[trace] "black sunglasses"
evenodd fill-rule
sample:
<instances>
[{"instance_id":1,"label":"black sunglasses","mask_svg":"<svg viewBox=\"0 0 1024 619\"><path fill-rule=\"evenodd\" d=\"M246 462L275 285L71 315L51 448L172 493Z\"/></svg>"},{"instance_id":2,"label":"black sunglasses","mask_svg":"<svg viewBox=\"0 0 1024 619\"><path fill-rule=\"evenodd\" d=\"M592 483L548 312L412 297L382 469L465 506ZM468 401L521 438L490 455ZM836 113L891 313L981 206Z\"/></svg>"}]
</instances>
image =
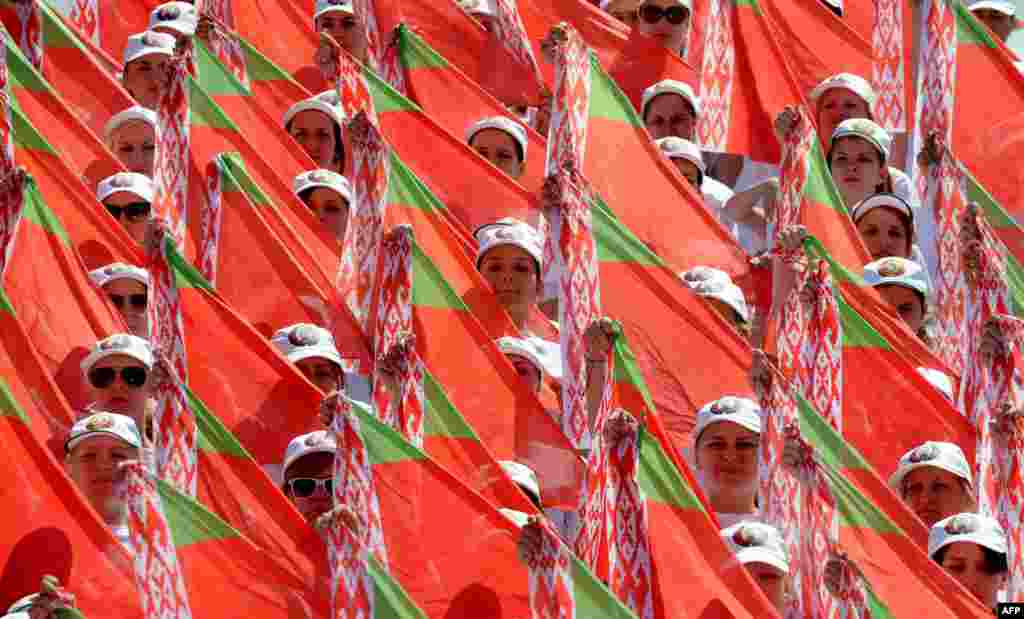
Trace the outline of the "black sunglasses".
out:
<instances>
[{"instance_id":1,"label":"black sunglasses","mask_svg":"<svg viewBox=\"0 0 1024 619\"><path fill-rule=\"evenodd\" d=\"M120 220L123 213L128 220L136 221L146 218L150 214L151 206L149 202L136 202L122 206L104 205L110 214L116 219Z\"/></svg>"},{"instance_id":2,"label":"black sunglasses","mask_svg":"<svg viewBox=\"0 0 1024 619\"><path fill-rule=\"evenodd\" d=\"M116 308L120 310L125 308L126 301L132 307L138 309L143 309L147 307L148 300L146 294L133 294L129 295L109 294L107 295Z\"/></svg>"},{"instance_id":3,"label":"black sunglasses","mask_svg":"<svg viewBox=\"0 0 1024 619\"><path fill-rule=\"evenodd\" d=\"M646 22L652 24L659 22L664 17L670 24L677 25L681 24L689 17L689 10L682 6L673 6L668 8L664 8L650 4L640 7L639 12L641 18Z\"/></svg>"},{"instance_id":4,"label":"black sunglasses","mask_svg":"<svg viewBox=\"0 0 1024 619\"><path fill-rule=\"evenodd\" d=\"M91 385L98 389L104 389L112 385L118 373L117 369L112 367L99 367L91 369L88 375ZM133 388L140 388L145 384L147 377L147 372L145 368L134 366L121 368L120 372L121 380L127 385Z\"/></svg>"},{"instance_id":5,"label":"black sunglasses","mask_svg":"<svg viewBox=\"0 0 1024 619\"><path fill-rule=\"evenodd\" d=\"M307 498L313 496L317 489L322 487L326 496L332 496L333 492L333 478L322 479L306 478L294 478L287 482L293 496L299 498Z\"/></svg>"}]
</instances>

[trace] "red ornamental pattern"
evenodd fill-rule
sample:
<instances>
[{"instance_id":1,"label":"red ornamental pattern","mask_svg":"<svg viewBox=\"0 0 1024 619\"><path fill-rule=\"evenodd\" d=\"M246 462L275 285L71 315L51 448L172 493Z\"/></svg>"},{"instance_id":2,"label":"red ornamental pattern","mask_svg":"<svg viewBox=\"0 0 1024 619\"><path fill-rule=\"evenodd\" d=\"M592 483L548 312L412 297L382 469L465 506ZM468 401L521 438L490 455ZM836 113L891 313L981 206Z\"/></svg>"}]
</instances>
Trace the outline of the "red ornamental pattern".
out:
<instances>
[{"instance_id":1,"label":"red ornamental pattern","mask_svg":"<svg viewBox=\"0 0 1024 619\"><path fill-rule=\"evenodd\" d=\"M6 39L9 35L5 32L0 36L4 37L0 49L0 105L2 105L2 113L0 113L0 176L6 176L15 170L15 161L13 137L14 133L11 111L10 76L7 64L7 52Z\"/></svg>"},{"instance_id":2,"label":"red ornamental pattern","mask_svg":"<svg viewBox=\"0 0 1024 619\"><path fill-rule=\"evenodd\" d=\"M734 85L735 69L734 14L736 10L734 0L709 0L705 22L705 34L699 93L702 111L697 124L697 136L702 147L708 150L723 152L727 150L730 128L732 96Z\"/></svg>"},{"instance_id":3,"label":"red ornamental pattern","mask_svg":"<svg viewBox=\"0 0 1024 619\"><path fill-rule=\"evenodd\" d=\"M336 81L338 92L338 98L345 118L355 118L360 112L364 113L374 125L378 124L372 97L360 66L345 52L339 48L337 52L338 57L337 68L338 73Z\"/></svg>"},{"instance_id":4,"label":"red ornamental pattern","mask_svg":"<svg viewBox=\"0 0 1024 619\"><path fill-rule=\"evenodd\" d=\"M21 34L19 46L26 58L36 70L41 71L44 58L44 45L41 12L36 0L24 2L16 2L15 7L21 28Z\"/></svg>"},{"instance_id":5,"label":"red ornamental pattern","mask_svg":"<svg viewBox=\"0 0 1024 619\"><path fill-rule=\"evenodd\" d=\"M121 484L121 492L128 505L128 525L134 557L134 573L145 619L192 619L186 588L171 533L157 488L157 479L138 462L121 464L124 480Z\"/></svg>"},{"instance_id":6,"label":"red ornamental pattern","mask_svg":"<svg viewBox=\"0 0 1024 619\"><path fill-rule=\"evenodd\" d=\"M367 63L373 71L379 75L384 64L385 52L385 45L378 27L374 0L353 0L352 5L355 16L364 29L364 39L366 47Z\"/></svg>"},{"instance_id":7,"label":"red ornamental pattern","mask_svg":"<svg viewBox=\"0 0 1024 619\"><path fill-rule=\"evenodd\" d=\"M1024 516L1024 428L1021 424L1021 418L1016 410L999 413L1005 418L998 420L1005 425L1007 431L997 443L997 451L996 458L1000 475L996 487L1001 489L997 507L998 519L1006 532L1008 540L1007 556L1009 561L1009 575L1007 585L1007 600L1014 601L1024 599L1024 526L1021 521ZM1015 368L1022 368L1020 346L1014 346Z\"/></svg>"},{"instance_id":8,"label":"red ornamental pattern","mask_svg":"<svg viewBox=\"0 0 1024 619\"><path fill-rule=\"evenodd\" d=\"M154 415L157 474L184 494L195 497L197 478L197 427L183 386L187 381L186 354L182 318L181 298L168 262L167 252L172 249L172 238L158 233L158 243L147 259L150 276L150 302L147 308L151 335L150 342L155 354L167 364L170 376L157 387L157 406Z\"/></svg>"},{"instance_id":9,"label":"red ornamental pattern","mask_svg":"<svg viewBox=\"0 0 1024 619\"><path fill-rule=\"evenodd\" d=\"M328 399L333 409L330 429L338 446L334 461L334 490L333 501L335 507L343 506L351 512L359 523L358 542L386 568L388 562L379 503L373 484L373 477L367 449L361 435L358 417L351 411L351 403L343 395ZM357 549L343 545L345 540L342 536L330 541L332 547L330 551L333 556L354 556ZM358 575L351 573L345 573L338 576L345 582L355 583ZM335 564L340 570L351 565L340 562Z\"/></svg>"},{"instance_id":10,"label":"red ornamental pattern","mask_svg":"<svg viewBox=\"0 0 1024 619\"><path fill-rule=\"evenodd\" d=\"M219 155L216 160L211 162L207 168L206 200L201 209L200 219L200 246L198 252L197 265L202 275L212 286L216 287L220 235L223 216L222 205L223 191L222 180L223 164Z\"/></svg>"},{"instance_id":11,"label":"red ornamental pattern","mask_svg":"<svg viewBox=\"0 0 1024 619\"><path fill-rule=\"evenodd\" d=\"M188 188L188 164L190 157L190 115L187 89L189 53L178 55L171 61L168 72L168 79L158 106L157 149L154 170L155 191L154 210L155 216L165 222L179 252L183 251L187 220Z\"/></svg>"},{"instance_id":12,"label":"red ornamental pattern","mask_svg":"<svg viewBox=\"0 0 1024 619\"><path fill-rule=\"evenodd\" d=\"M6 173L0 182L0 281L4 273L6 266L13 252L17 229L22 216L24 204L24 185L27 178L24 172L20 170L13 170L9 173Z\"/></svg>"},{"instance_id":13,"label":"red ornamental pattern","mask_svg":"<svg viewBox=\"0 0 1024 619\"><path fill-rule=\"evenodd\" d=\"M78 28L82 34L88 38L94 45L100 45L100 16L98 0L73 0L69 15L70 22Z\"/></svg>"},{"instance_id":14,"label":"red ornamental pattern","mask_svg":"<svg viewBox=\"0 0 1024 619\"><path fill-rule=\"evenodd\" d=\"M919 150L926 136L937 132L946 145L950 143L952 134L955 86L957 35L957 20L952 3L947 0L926 0L920 10L926 15L918 64L916 125L914 129L914 153ZM926 179L920 176L917 180L918 195L927 195Z\"/></svg>"},{"instance_id":15,"label":"red ornamental pattern","mask_svg":"<svg viewBox=\"0 0 1024 619\"><path fill-rule=\"evenodd\" d=\"M835 430L842 434L843 379L842 354L842 332L840 316L830 269L827 262L819 260L811 268L806 284L810 289L814 302L807 317L806 338L803 349L803 368L807 375L804 396Z\"/></svg>"},{"instance_id":16,"label":"red ornamental pattern","mask_svg":"<svg viewBox=\"0 0 1024 619\"><path fill-rule=\"evenodd\" d=\"M872 85L877 96L873 111L873 115L877 123L891 132L906 131L906 94L903 40L904 23L903 4L902 0L874 0L875 18L872 33L872 45L875 58L873 66Z\"/></svg>"},{"instance_id":17,"label":"red ornamental pattern","mask_svg":"<svg viewBox=\"0 0 1024 619\"><path fill-rule=\"evenodd\" d=\"M591 52L578 32L569 24L562 22L552 30L550 37L554 45L555 87L552 102L552 109L548 139L548 148L545 174L552 175L569 164L576 170L582 170L586 148L592 75Z\"/></svg>"},{"instance_id":18,"label":"red ornamental pattern","mask_svg":"<svg viewBox=\"0 0 1024 619\"><path fill-rule=\"evenodd\" d=\"M367 334L370 327L370 313L383 230L388 184L390 151L377 129L371 123L365 113L360 113L349 125L354 157L354 185L355 203L343 243L342 254L337 283L340 296Z\"/></svg>"},{"instance_id":19,"label":"red ornamental pattern","mask_svg":"<svg viewBox=\"0 0 1024 619\"><path fill-rule=\"evenodd\" d=\"M247 89L250 85L250 80L247 68L246 55L235 33L235 23L232 4L232 0L204 0L202 4L202 12L214 20L218 27L212 31L210 40L211 51L221 62Z\"/></svg>"},{"instance_id":20,"label":"red ornamental pattern","mask_svg":"<svg viewBox=\"0 0 1024 619\"><path fill-rule=\"evenodd\" d=\"M538 84L543 84L543 79L528 36L518 11L517 5L514 0L495 0L496 8L495 35L505 49L519 65L531 73Z\"/></svg>"},{"instance_id":21,"label":"red ornamental pattern","mask_svg":"<svg viewBox=\"0 0 1024 619\"><path fill-rule=\"evenodd\" d=\"M572 569L572 554L546 521L542 520L533 526L539 526L542 533L539 552L527 562L529 570L529 589L530 605L533 619L575 619L576 615Z\"/></svg>"},{"instance_id":22,"label":"red ornamental pattern","mask_svg":"<svg viewBox=\"0 0 1024 619\"><path fill-rule=\"evenodd\" d=\"M785 136L782 148L782 160L780 168L780 189L781 199L777 201L778 206L774 211L772 220L776 236L782 228L800 224L804 190L807 183L810 163L809 153L817 137L814 127L805 108L801 106L797 109L798 119L793 129Z\"/></svg>"}]
</instances>

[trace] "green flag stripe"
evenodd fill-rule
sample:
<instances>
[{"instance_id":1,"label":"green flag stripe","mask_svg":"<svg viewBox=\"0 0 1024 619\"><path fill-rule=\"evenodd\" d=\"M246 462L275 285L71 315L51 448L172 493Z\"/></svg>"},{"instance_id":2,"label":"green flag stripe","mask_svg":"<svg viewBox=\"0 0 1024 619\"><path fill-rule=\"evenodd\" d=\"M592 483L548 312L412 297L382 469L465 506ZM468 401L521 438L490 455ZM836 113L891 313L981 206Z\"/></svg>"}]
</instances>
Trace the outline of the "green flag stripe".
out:
<instances>
[{"instance_id":1,"label":"green flag stripe","mask_svg":"<svg viewBox=\"0 0 1024 619\"><path fill-rule=\"evenodd\" d=\"M231 72L226 69L220 61L206 46L200 39L194 38L195 59L200 83L207 92L220 95L248 96L252 94Z\"/></svg>"},{"instance_id":2,"label":"green flag stripe","mask_svg":"<svg viewBox=\"0 0 1024 619\"><path fill-rule=\"evenodd\" d=\"M52 89L45 79L25 57L5 28L6 53L10 79L12 88L22 88L37 92L52 92Z\"/></svg>"},{"instance_id":3,"label":"green flag stripe","mask_svg":"<svg viewBox=\"0 0 1024 619\"><path fill-rule=\"evenodd\" d=\"M413 460L426 460L426 454L411 444L393 429L377 420L366 406L355 402L352 411L358 416L361 429L361 435L366 447L371 465L387 464Z\"/></svg>"},{"instance_id":4,"label":"green flag stripe","mask_svg":"<svg viewBox=\"0 0 1024 619\"><path fill-rule=\"evenodd\" d=\"M640 433L640 457L637 481L646 499L655 501L681 509L693 509L705 511L702 505L662 449L658 441L644 430Z\"/></svg>"},{"instance_id":5,"label":"green flag stripe","mask_svg":"<svg viewBox=\"0 0 1024 619\"><path fill-rule=\"evenodd\" d=\"M632 127L642 127L643 123L630 102L614 81L604 70L595 54L591 50L590 54L591 64L591 88L589 106L589 117L596 117L625 123Z\"/></svg>"},{"instance_id":6,"label":"green flag stripe","mask_svg":"<svg viewBox=\"0 0 1024 619\"><path fill-rule=\"evenodd\" d=\"M458 311L468 311L467 307L449 286L443 275L429 258L422 250L418 244L414 242L412 250L413 269L412 294L412 303L417 306Z\"/></svg>"},{"instance_id":7,"label":"green flag stripe","mask_svg":"<svg viewBox=\"0 0 1024 619\"><path fill-rule=\"evenodd\" d=\"M987 27L980 23L962 3L958 2L951 2L955 13L957 32L957 45L980 45L995 49L997 46L991 37Z\"/></svg>"},{"instance_id":8,"label":"green flag stripe","mask_svg":"<svg viewBox=\"0 0 1024 619\"><path fill-rule=\"evenodd\" d=\"M398 33L398 39L400 58L405 68L410 71L418 69L445 68L450 67L449 62L427 44L423 39L413 32L404 24L404 23L399 26Z\"/></svg>"},{"instance_id":9,"label":"green flag stripe","mask_svg":"<svg viewBox=\"0 0 1024 619\"><path fill-rule=\"evenodd\" d=\"M240 192L246 194L255 205L270 205L271 201L256 182L252 179L247 170L244 161L238 152L227 152L219 154L217 159L221 173L222 184L222 191L229 192Z\"/></svg>"},{"instance_id":10,"label":"green flag stripe","mask_svg":"<svg viewBox=\"0 0 1024 619\"><path fill-rule=\"evenodd\" d=\"M246 67L250 81L279 81L290 82L297 85L297 82L285 71L272 62L271 60L261 53L245 39L239 38L239 42L245 55Z\"/></svg>"},{"instance_id":11,"label":"green flag stripe","mask_svg":"<svg viewBox=\"0 0 1024 619\"><path fill-rule=\"evenodd\" d=\"M0 288L0 312L4 312L13 316L17 314L7 295L1 286Z\"/></svg>"},{"instance_id":12,"label":"green flag stripe","mask_svg":"<svg viewBox=\"0 0 1024 619\"><path fill-rule=\"evenodd\" d=\"M831 175L820 142L815 138L808 156L807 180L802 195L809 201L827 206L844 215L849 216L846 208Z\"/></svg>"},{"instance_id":13,"label":"green flag stripe","mask_svg":"<svg viewBox=\"0 0 1024 619\"><path fill-rule=\"evenodd\" d=\"M867 604L872 619L895 619L895 617L889 609L876 594L868 582L867 591Z\"/></svg>"},{"instance_id":14,"label":"green flag stripe","mask_svg":"<svg viewBox=\"0 0 1024 619\"><path fill-rule=\"evenodd\" d=\"M45 1L38 3L42 15L43 39L45 48L82 48L77 36L71 33L65 26L60 19L55 16L51 7Z\"/></svg>"},{"instance_id":15,"label":"green flag stripe","mask_svg":"<svg viewBox=\"0 0 1024 619\"><path fill-rule=\"evenodd\" d=\"M652 397L637 363L636 358L624 335L615 340L614 349L615 357L613 381L620 383L632 385L641 395L648 410L652 412L656 410Z\"/></svg>"},{"instance_id":16,"label":"green flag stripe","mask_svg":"<svg viewBox=\"0 0 1024 619\"><path fill-rule=\"evenodd\" d=\"M576 617L584 618L621 619L635 619L635 615L618 600L586 567L574 554L571 558L571 576L573 580L573 590L576 609Z\"/></svg>"},{"instance_id":17,"label":"green flag stripe","mask_svg":"<svg viewBox=\"0 0 1024 619\"><path fill-rule=\"evenodd\" d=\"M0 376L0 416L9 416L16 417L27 426L30 422L29 417L14 397L7 382Z\"/></svg>"},{"instance_id":18,"label":"green flag stripe","mask_svg":"<svg viewBox=\"0 0 1024 619\"><path fill-rule=\"evenodd\" d=\"M424 431L427 436L441 436L451 438L458 438L469 439L479 442L478 437L456 408L452 405L445 393L443 388L436 380L429 371L425 371L424 380L424 395L426 403L426 408L424 424Z\"/></svg>"},{"instance_id":19,"label":"green flag stripe","mask_svg":"<svg viewBox=\"0 0 1024 619\"><path fill-rule=\"evenodd\" d=\"M246 459L252 459L250 455L238 441L235 437L206 406L194 392L186 386L186 391L190 407L196 419L197 429L197 445L200 450L206 452Z\"/></svg>"},{"instance_id":20,"label":"green flag stripe","mask_svg":"<svg viewBox=\"0 0 1024 619\"><path fill-rule=\"evenodd\" d=\"M38 151L53 156L58 156L56 150L50 145L46 139L32 124L22 111L16 97L12 93L11 102L11 112L15 146L22 149Z\"/></svg>"},{"instance_id":21,"label":"green flag stripe","mask_svg":"<svg viewBox=\"0 0 1024 619\"><path fill-rule=\"evenodd\" d=\"M374 103L375 111L379 114L390 112L421 111L418 105L414 103L395 90L388 84L376 76L374 72L362 66L362 74L368 86L371 97Z\"/></svg>"},{"instance_id":22,"label":"green flag stripe","mask_svg":"<svg viewBox=\"0 0 1024 619\"><path fill-rule=\"evenodd\" d=\"M188 80L188 88L190 119L192 124L217 129L240 132L239 128L227 115L222 109L202 87L202 86L189 75Z\"/></svg>"},{"instance_id":23,"label":"green flag stripe","mask_svg":"<svg viewBox=\"0 0 1024 619\"><path fill-rule=\"evenodd\" d=\"M176 548L181 549L194 544L237 537L241 537L240 533L206 509L193 499L179 492L164 480L157 480L158 492Z\"/></svg>"},{"instance_id":24,"label":"green flag stripe","mask_svg":"<svg viewBox=\"0 0 1024 619\"><path fill-rule=\"evenodd\" d=\"M373 615L374 619L406 619L418 617L425 618L426 616L416 605L404 590L371 555L368 562L368 571L374 583L374 600L375 606Z\"/></svg>"},{"instance_id":25,"label":"green flag stripe","mask_svg":"<svg viewBox=\"0 0 1024 619\"><path fill-rule=\"evenodd\" d=\"M602 262L631 262L646 266L664 266L662 260L657 256L617 219L599 196L596 203L592 206L591 211L593 233L597 248L598 260Z\"/></svg>"},{"instance_id":26,"label":"green flag stripe","mask_svg":"<svg viewBox=\"0 0 1024 619\"><path fill-rule=\"evenodd\" d=\"M175 279L175 283L178 288L193 288L202 290L209 293L213 293L213 287L196 268L187 262L174 246L173 241L169 236L165 240L166 251L169 267L174 273Z\"/></svg>"},{"instance_id":27,"label":"green flag stripe","mask_svg":"<svg viewBox=\"0 0 1024 619\"><path fill-rule=\"evenodd\" d=\"M442 211L447 208L440 201L404 163L392 149L390 156L390 169L387 200L388 205L398 205L431 213Z\"/></svg>"},{"instance_id":28,"label":"green flag stripe","mask_svg":"<svg viewBox=\"0 0 1024 619\"><path fill-rule=\"evenodd\" d=\"M40 226L49 234L56 236L65 246L70 246L71 242L68 234L62 223L55 214L47 205L32 177L28 177L25 184L23 218L24 220Z\"/></svg>"},{"instance_id":29,"label":"green flag stripe","mask_svg":"<svg viewBox=\"0 0 1024 619\"><path fill-rule=\"evenodd\" d=\"M970 171L965 168L967 196L968 201L976 202L984 213L989 224L996 228L1011 227L1019 227L1019 225L1011 215L1005 211L996 199L981 185Z\"/></svg>"}]
</instances>

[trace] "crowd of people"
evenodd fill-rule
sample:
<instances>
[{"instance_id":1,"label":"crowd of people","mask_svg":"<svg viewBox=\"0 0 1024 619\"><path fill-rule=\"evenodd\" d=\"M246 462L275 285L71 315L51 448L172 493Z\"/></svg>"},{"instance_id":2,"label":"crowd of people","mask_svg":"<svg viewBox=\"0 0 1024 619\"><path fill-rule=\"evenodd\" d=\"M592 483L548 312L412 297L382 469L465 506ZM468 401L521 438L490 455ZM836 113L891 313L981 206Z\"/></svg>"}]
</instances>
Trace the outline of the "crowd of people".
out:
<instances>
[{"instance_id":1,"label":"crowd of people","mask_svg":"<svg viewBox=\"0 0 1024 619\"><path fill-rule=\"evenodd\" d=\"M820 134L829 137L824 147L830 177L871 259L858 273L926 345L931 345L934 287L929 265L919 245L932 218L907 175L892 164L909 153L896 153L893 137L871 118L876 96L868 77L842 73L827 78L808 94ZM119 541L128 547L127 509L114 484L120 464L133 460L151 461L156 387L169 373L151 349L147 309L151 280L140 265L113 263L88 272L89 278L123 317L127 331L95 342L79 368L91 403L67 434L62 456L69 477ZM692 444L676 446L692 467L728 547L780 613L790 592L791 553L778 529L759 520L759 456L764 411L754 398L724 394L698 408ZM100 181L94 197L137 244L144 244L154 216L157 109L170 60L183 37L207 36L211 24L190 2L169 2L153 11L150 22L124 44L122 84L138 104L112 116L103 129L103 142L126 169ZM930 530L926 554L988 607L995 607L1009 571L1007 536L995 519L979 514L973 468L959 445L931 440L904 454L888 482L892 489ZM638 113L652 141L703 201L703 205L751 257L768 254L777 247L800 254L807 232L799 227L773 230L774 212L782 198L777 175L756 173L716 179L713 154L701 149L695 130L704 110L692 84L663 79L645 89ZM561 343L550 339L558 324L539 334L530 319L550 301L555 287L544 281L544 237L528 222L506 217L475 230L475 265L519 333L495 341L529 392L538 396L547 388L557 390L563 375ZM293 103L280 124L317 166L291 179L293 191L339 244L344 242L357 199L352 179L346 178L345 116L327 92ZM328 429L293 437L282 456L277 486L311 525L332 511L333 460L338 447ZM277 325L271 343L324 395L346 391L346 374L331 332L317 324ZM465 144L513 180L523 175L527 158L545 155L528 149L527 124L542 122L543 113L518 114L510 108L508 115L480 119L465 129ZM754 348L764 345L752 301L719 265L707 264L678 274L690 292L705 302ZM695 0L602 0L599 8L676 52L683 52ZM317 0L310 22L358 59L366 56L351 0ZM609 321L595 322L586 332L587 408L592 431L605 385L604 363L614 338ZM51 583L10 607L7 617L52 618L69 600L68 592ZM1002 41L1012 32L1015 16L1011 2L980 0L969 8ZM523 463L503 460L502 469L539 509L545 480ZM918 370L950 403L956 400L952 379L936 368ZM777 291L794 285L797 260L776 260ZM802 120L789 108L777 118L774 130L780 141ZM493 30L494 2L477 2L465 10ZM396 371L384 363L377 376L395 394ZM560 513L562 533L569 542L573 520ZM520 526L529 524L524 514L502 510Z\"/></svg>"}]
</instances>

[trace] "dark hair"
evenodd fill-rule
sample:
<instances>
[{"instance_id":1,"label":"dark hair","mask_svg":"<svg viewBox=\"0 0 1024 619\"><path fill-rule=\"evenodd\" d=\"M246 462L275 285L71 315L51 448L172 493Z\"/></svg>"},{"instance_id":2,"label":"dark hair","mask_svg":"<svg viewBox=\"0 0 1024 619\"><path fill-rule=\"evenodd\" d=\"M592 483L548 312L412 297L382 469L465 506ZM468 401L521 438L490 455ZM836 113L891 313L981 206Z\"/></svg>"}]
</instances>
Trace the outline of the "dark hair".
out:
<instances>
[{"instance_id":1,"label":"dark hair","mask_svg":"<svg viewBox=\"0 0 1024 619\"><path fill-rule=\"evenodd\" d=\"M319 187L310 187L298 192L297 196L306 206L312 208L310 201L311 195L315 189Z\"/></svg>"},{"instance_id":2,"label":"dark hair","mask_svg":"<svg viewBox=\"0 0 1024 619\"><path fill-rule=\"evenodd\" d=\"M927 314L928 310L928 304L925 295L919 291L896 283L887 283L876 286L876 289L890 288L895 287L900 288L904 288L913 292L920 303L922 308L922 314Z\"/></svg>"},{"instance_id":3,"label":"dark hair","mask_svg":"<svg viewBox=\"0 0 1024 619\"><path fill-rule=\"evenodd\" d=\"M993 550L984 546L978 545L983 554L984 564L984 571L989 574L999 574L1009 572L1008 560L1007 555ZM947 545L936 551L932 557L935 562L942 566L946 552L951 546Z\"/></svg>"},{"instance_id":4,"label":"dark hair","mask_svg":"<svg viewBox=\"0 0 1024 619\"><path fill-rule=\"evenodd\" d=\"M886 175L882 182L877 185L875 189L875 193L893 193L892 181L890 176ZM880 167L883 171L887 166L887 161L885 155L872 144L873 150L878 154L880 161ZM826 158L830 173L831 171L833 154L835 143L831 144ZM856 135L846 135L839 138L835 141L851 138L858 138L867 141L867 140Z\"/></svg>"},{"instance_id":5,"label":"dark hair","mask_svg":"<svg viewBox=\"0 0 1024 619\"><path fill-rule=\"evenodd\" d=\"M692 116L697 117L697 113L696 110L690 101L682 95L676 92L662 92L649 100L642 110L642 120L646 125L647 119L646 120L647 111L650 106L656 100L666 95L675 95L684 101Z\"/></svg>"},{"instance_id":6,"label":"dark hair","mask_svg":"<svg viewBox=\"0 0 1024 619\"><path fill-rule=\"evenodd\" d=\"M910 217L906 214L893 208L882 206L871 210L883 209L897 216L904 229L907 241L908 259L913 250L914 236L914 228ZM864 213L860 218L854 221L855 227L868 213Z\"/></svg>"},{"instance_id":7,"label":"dark hair","mask_svg":"<svg viewBox=\"0 0 1024 619\"><path fill-rule=\"evenodd\" d=\"M523 164L524 156L523 147L515 137L503 130L492 127L486 127L475 132L471 137L468 143L471 148L473 145L473 141L482 130L489 129L495 129L504 133L509 136L513 143L518 161Z\"/></svg>"},{"instance_id":8,"label":"dark hair","mask_svg":"<svg viewBox=\"0 0 1024 619\"><path fill-rule=\"evenodd\" d=\"M335 148L333 162L337 164L340 170L344 170L345 164L345 154L344 143L342 139L342 134L340 125L331 118L333 128L334 142ZM294 119L290 119L285 126L286 131L290 134L292 123Z\"/></svg>"}]
</instances>

